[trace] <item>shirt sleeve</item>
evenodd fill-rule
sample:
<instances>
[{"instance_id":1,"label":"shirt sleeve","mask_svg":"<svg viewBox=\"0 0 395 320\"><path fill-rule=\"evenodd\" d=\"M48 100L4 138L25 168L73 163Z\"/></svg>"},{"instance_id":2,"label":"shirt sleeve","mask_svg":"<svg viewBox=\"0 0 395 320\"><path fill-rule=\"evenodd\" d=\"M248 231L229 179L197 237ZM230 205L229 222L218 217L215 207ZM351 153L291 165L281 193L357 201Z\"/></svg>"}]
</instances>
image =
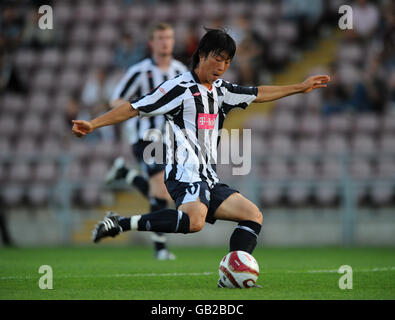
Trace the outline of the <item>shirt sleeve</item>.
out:
<instances>
[{"instance_id":1,"label":"shirt sleeve","mask_svg":"<svg viewBox=\"0 0 395 320\"><path fill-rule=\"evenodd\" d=\"M137 100L131 102L132 107L138 110L140 116L145 116L149 117L153 116L166 114L172 111L177 108L181 107L183 100L183 95L186 90L186 88L178 84L178 82L173 79L164 82L151 93Z\"/></svg>"},{"instance_id":2,"label":"shirt sleeve","mask_svg":"<svg viewBox=\"0 0 395 320\"><path fill-rule=\"evenodd\" d=\"M141 77L140 78L141 73L138 66L135 65L129 68L128 70L116 86L114 91L111 97L111 100L121 99L128 100L136 95L140 95L139 91L140 87Z\"/></svg>"},{"instance_id":3,"label":"shirt sleeve","mask_svg":"<svg viewBox=\"0 0 395 320\"><path fill-rule=\"evenodd\" d=\"M249 87L236 85L223 80L222 84L224 91L224 98L222 106L226 113L227 113L234 108L239 108L246 109L248 105L254 101L257 97L258 92L258 88L253 86Z\"/></svg>"}]
</instances>

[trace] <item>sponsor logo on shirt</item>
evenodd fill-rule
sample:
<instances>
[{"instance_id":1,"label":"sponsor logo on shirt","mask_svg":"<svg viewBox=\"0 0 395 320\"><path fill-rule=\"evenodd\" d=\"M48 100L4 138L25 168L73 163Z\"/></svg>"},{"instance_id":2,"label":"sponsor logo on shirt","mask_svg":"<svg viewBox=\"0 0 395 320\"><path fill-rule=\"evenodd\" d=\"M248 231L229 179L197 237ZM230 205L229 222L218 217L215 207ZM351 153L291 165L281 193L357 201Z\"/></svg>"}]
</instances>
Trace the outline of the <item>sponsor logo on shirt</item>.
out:
<instances>
[{"instance_id":1,"label":"sponsor logo on shirt","mask_svg":"<svg viewBox=\"0 0 395 320\"><path fill-rule=\"evenodd\" d=\"M211 114L203 113L199 113L198 116L198 129L210 129L210 130L214 129L215 125L216 117L217 119L217 114Z\"/></svg>"}]
</instances>

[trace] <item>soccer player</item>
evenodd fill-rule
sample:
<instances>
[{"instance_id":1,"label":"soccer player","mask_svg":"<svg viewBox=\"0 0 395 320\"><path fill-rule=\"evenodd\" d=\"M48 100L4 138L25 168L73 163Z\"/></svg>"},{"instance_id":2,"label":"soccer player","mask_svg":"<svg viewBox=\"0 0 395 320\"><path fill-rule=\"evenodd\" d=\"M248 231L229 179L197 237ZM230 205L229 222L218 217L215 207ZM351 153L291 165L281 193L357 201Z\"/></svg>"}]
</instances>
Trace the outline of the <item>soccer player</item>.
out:
<instances>
[{"instance_id":1,"label":"soccer player","mask_svg":"<svg viewBox=\"0 0 395 320\"><path fill-rule=\"evenodd\" d=\"M143 176L137 174L137 170L127 168L123 157L118 157L105 177L106 184L123 178L127 184L135 187L150 201L150 212L166 208L171 199L164 184L164 163L154 163L153 159L147 162L143 158L145 148L149 145L148 134L154 130L158 133L163 131L165 119L162 114L148 118L132 118L125 123L129 137L132 152L139 163L148 180ZM174 30L168 23L160 23L153 26L150 31L150 41L151 57L145 59L129 68L116 87L111 99L111 106L115 107L123 101L139 98L149 93L166 80L170 79L188 70L183 64L172 57L174 45ZM175 260L174 254L169 251L166 244L167 240L163 233L155 232L152 236L155 252L155 258L159 260Z\"/></svg>"},{"instance_id":2,"label":"soccer player","mask_svg":"<svg viewBox=\"0 0 395 320\"><path fill-rule=\"evenodd\" d=\"M241 250L252 253L257 243L257 238L261 230L263 215L256 205L232 188L219 182L215 168L217 145L220 138L218 134L228 113L235 108L245 108L252 102L260 103L274 100L297 93L307 93L317 88L324 88L330 79L325 75L311 76L301 83L283 86L267 86L249 87L239 86L220 79L229 66L236 51L235 41L223 30L209 29L200 41L192 62L192 70L163 83L153 92L138 100L123 103L117 108L90 121L74 120L73 133L78 137L82 137L100 127L117 123L136 116L153 116L164 113L167 122L165 142L167 147L165 178L166 187L176 204L176 209L164 209L130 217L123 217L110 211L94 230L94 241L130 230L186 234L201 231L206 221L213 224L217 219L233 221L239 223L230 237L229 251Z\"/></svg>"}]
</instances>

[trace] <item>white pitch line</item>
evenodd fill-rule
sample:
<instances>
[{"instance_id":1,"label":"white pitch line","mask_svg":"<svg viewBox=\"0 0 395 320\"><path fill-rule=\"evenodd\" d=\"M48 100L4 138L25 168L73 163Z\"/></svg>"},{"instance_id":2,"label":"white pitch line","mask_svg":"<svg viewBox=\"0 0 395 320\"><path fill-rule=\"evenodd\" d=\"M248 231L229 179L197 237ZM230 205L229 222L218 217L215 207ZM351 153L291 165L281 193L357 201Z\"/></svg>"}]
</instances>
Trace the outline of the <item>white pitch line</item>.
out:
<instances>
[{"instance_id":1,"label":"white pitch line","mask_svg":"<svg viewBox=\"0 0 395 320\"><path fill-rule=\"evenodd\" d=\"M392 267L376 267L368 269L353 269L353 272L372 272L391 271L395 271L395 267L394 266ZM288 273L336 273L339 271L334 269L329 269L327 270L316 270L296 271L288 271Z\"/></svg>"},{"instance_id":2,"label":"white pitch line","mask_svg":"<svg viewBox=\"0 0 395 320\"><path fill-rule=\"evenodd\" d=\"M214 272L193 272L189 273L143 273L117 274L95 275L71 275L55 276L59 279L66 278L108 278L139 277L169 277L192 276L207 276L215 274ZM395 271L395 266L391 267L378 267L367 269L353 269L354 272L376 272L391 271ZM291 273L337 273L339 270L331 269L326 270L311 270L301 271L287 270L284 272ZM0 277L0 280L23 280L36 279L40 276L8 276ZM264 273L262 270L262 274Z\"/></svg>"},{"instance_id":3,"label":"white pitch line","mask_svg":"<svg viewBox=\"0 0 395 320\"><path fill-rule=\"evenodd\" d=\"M206 276L214 274L214 272L203 272L199 273L195 272L196 273L143 273L117 274L95 275L69 275L57 276L55 275L53 276L59 279L66 278L112 278L116 277L120 278L125 277L168 277L191 276ZM4 277L0 277L0 280L22 280L37 279L39 276L8 276Z\"/></svg>"}]
</instances>

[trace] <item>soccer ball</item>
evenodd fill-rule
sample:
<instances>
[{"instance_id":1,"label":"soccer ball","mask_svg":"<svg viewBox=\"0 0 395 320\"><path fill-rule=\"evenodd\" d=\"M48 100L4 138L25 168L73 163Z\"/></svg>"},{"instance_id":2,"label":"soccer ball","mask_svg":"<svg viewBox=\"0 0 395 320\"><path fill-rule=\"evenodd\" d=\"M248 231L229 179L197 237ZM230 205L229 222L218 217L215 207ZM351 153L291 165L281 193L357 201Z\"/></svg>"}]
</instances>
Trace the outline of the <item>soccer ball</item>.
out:
<instances>
[{"instance_id":1,"label":"soccer ball","mask_svg":"<svg viewBox=\"0 0 395 320\"><path fill-rule=\"evenodd\" d=\"M227 254L221 261L219 267L219 275L220 277L218 283L218 287L235 288L249 288L254 287L259 275L259 267L257 262L254 257L250 254L244 251L234 251Z\"/></svg>"}]
</instances>

